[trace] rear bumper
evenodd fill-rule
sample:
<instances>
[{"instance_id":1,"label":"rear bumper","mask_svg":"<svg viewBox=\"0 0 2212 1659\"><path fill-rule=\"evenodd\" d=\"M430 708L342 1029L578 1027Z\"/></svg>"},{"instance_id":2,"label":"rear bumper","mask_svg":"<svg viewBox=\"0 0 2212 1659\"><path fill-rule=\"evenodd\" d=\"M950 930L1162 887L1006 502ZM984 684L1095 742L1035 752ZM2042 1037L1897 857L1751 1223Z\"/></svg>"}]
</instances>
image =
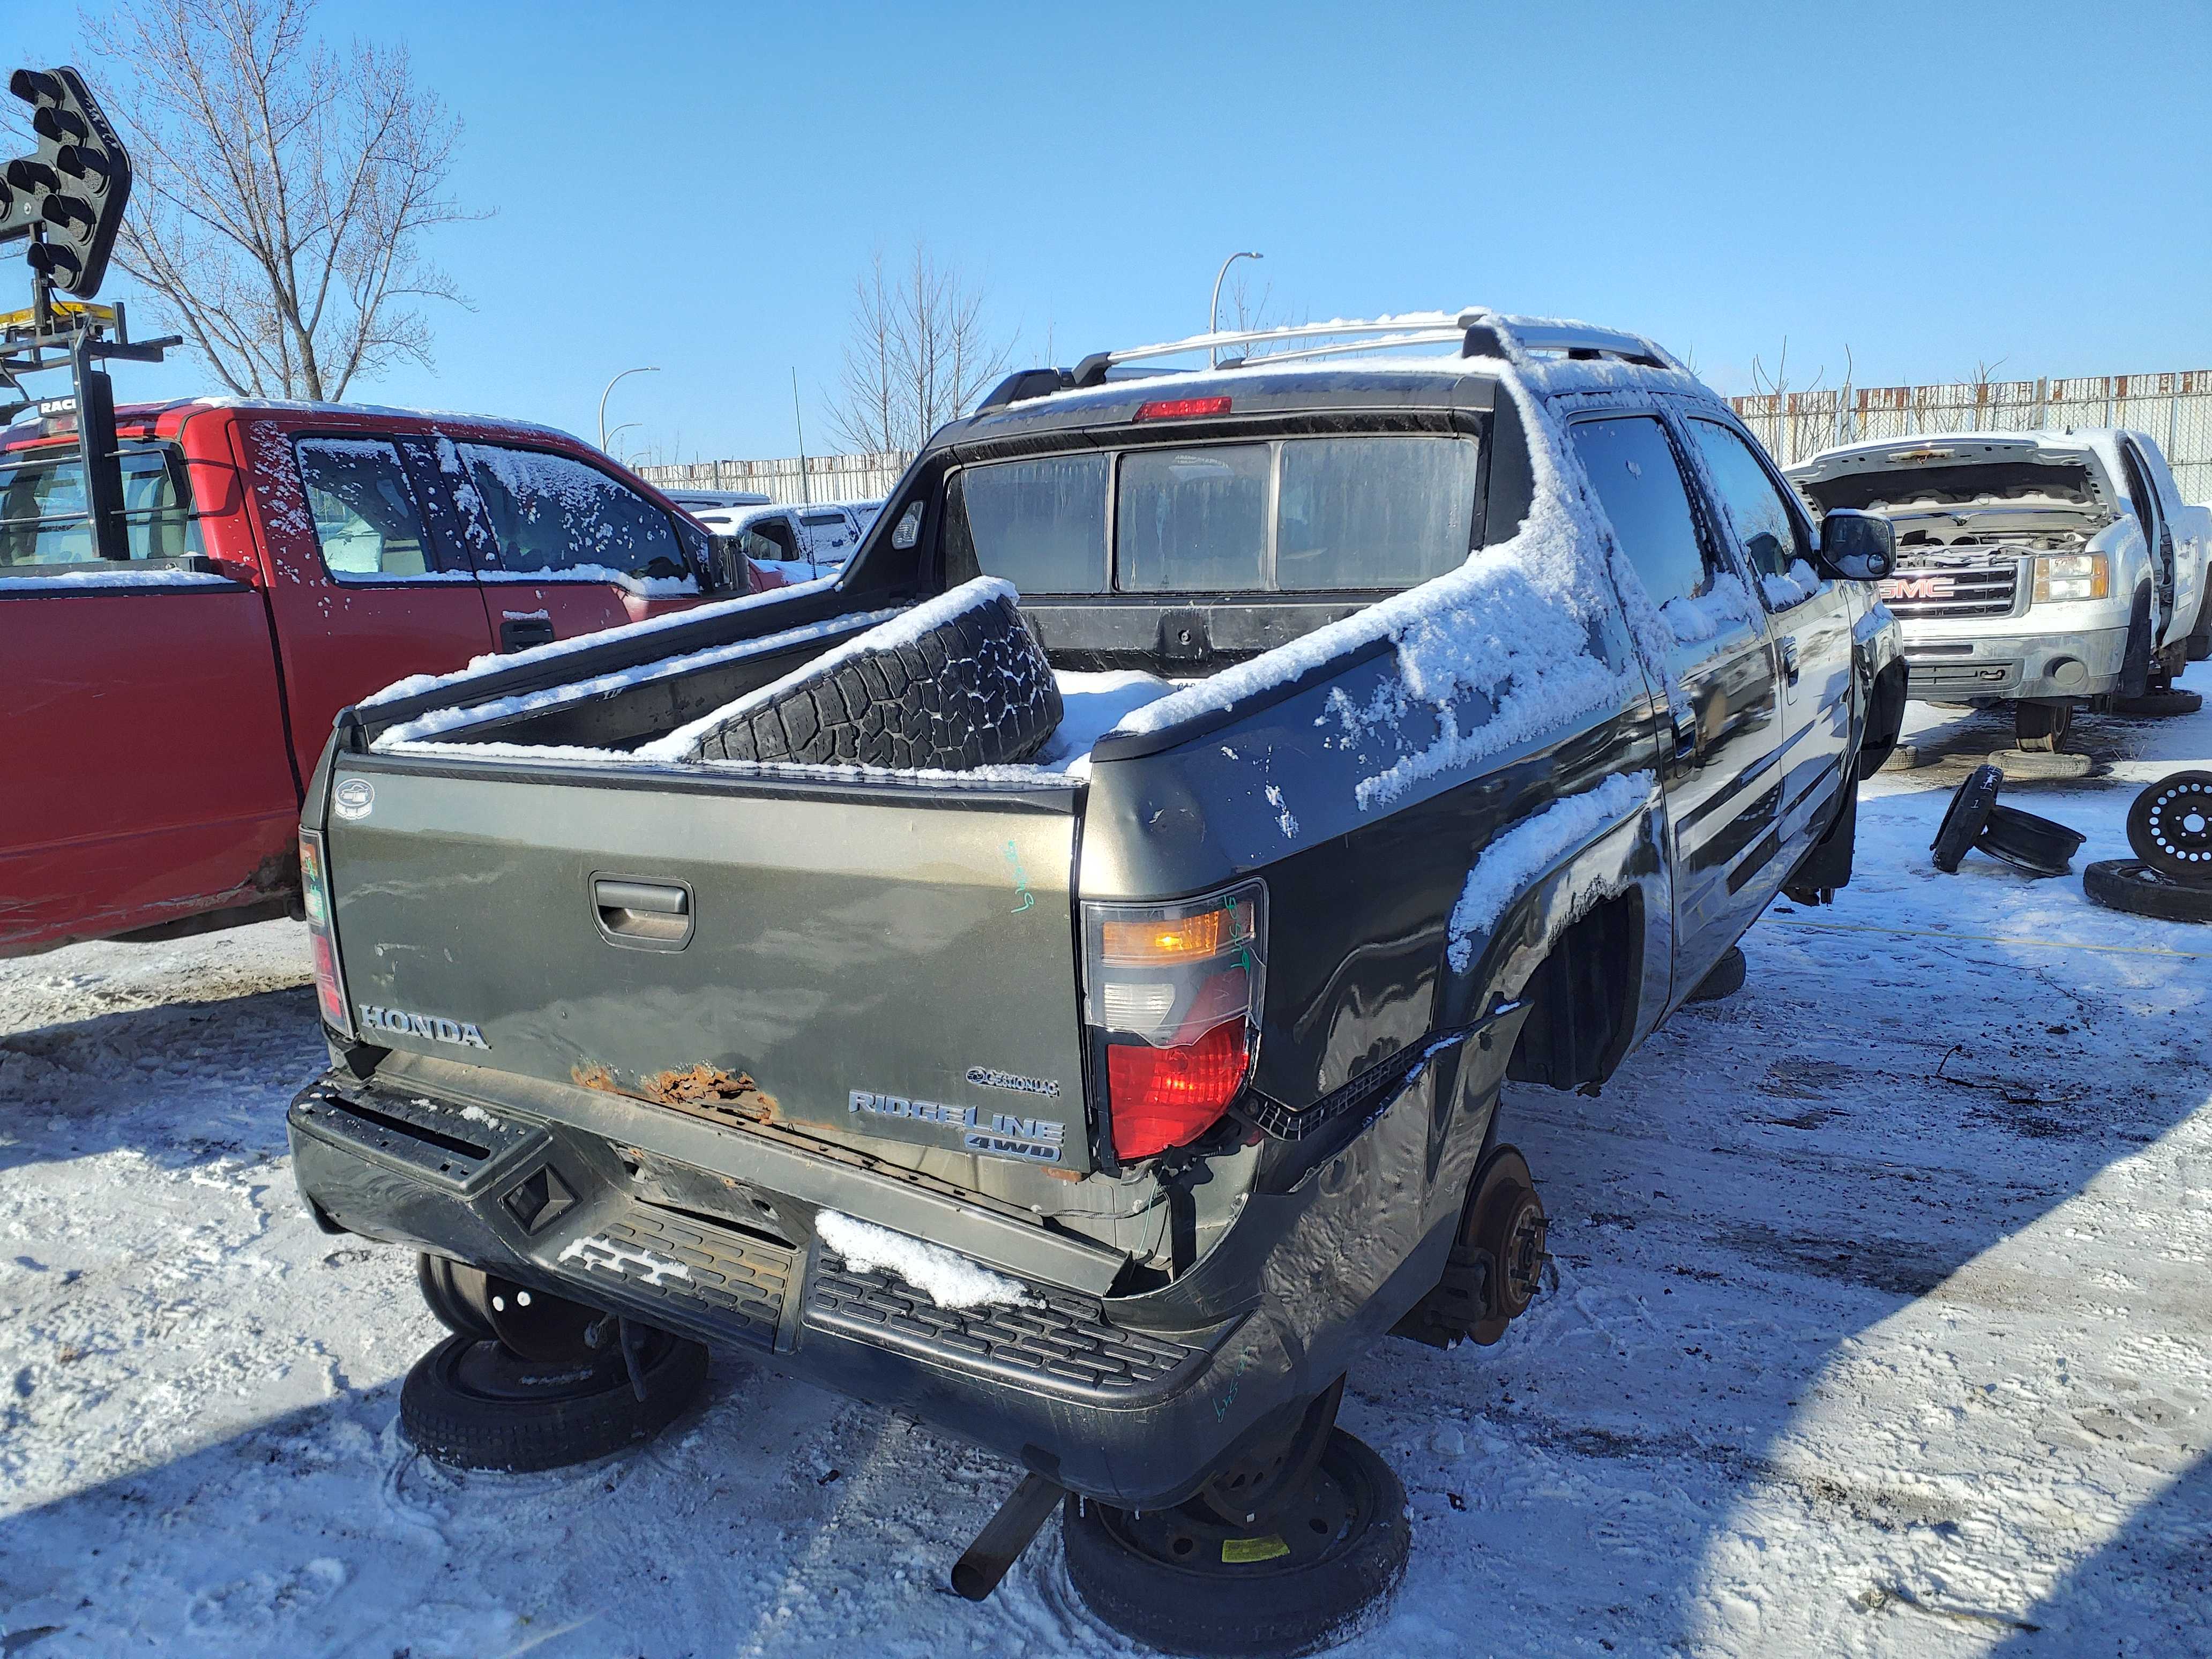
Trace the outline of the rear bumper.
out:
<instances>
[{"instance_id":1,"label":"rear bumper","mask_svg":"<svg viewBox=\"0 0 2212 1659\"><path fill-rule=\"evenodd\" d=\"M296 1097L287 1121L299 1188L324 1224L471 1263L514 1281L744 1352L762 1364L884 1407L901 1409L1098 1498L1123 1507L1157 1508L1182 1500L1268 1412L1324 1388L1363 1346L1436 1279L1449 1229L1402 1264L1405 1284L1365 1307L1299 1308L1295 1322L1253 1316L1262 1297L1197 1328L1138 1328L1103 1298L1031 1280L1029 1307L945 1310L891 1274L854 1271L813 1237L814 1206L783 1193L697 1170L715 1212L641 1200L620 1145L556 1121L440 1101L415 1089L386 1090L333 1072Z\"/></svg>"},{"instance_id":2,"label":"rear bumper","mask_svg":"<svg viewBox=\"0 0 2212 1659\"><path fill-rule=\"evenodd\" d=\"M2125 655L2128 631L2124 621L2120 626L2078 631L1965 635L1941 623L1908 622L1904 624L1910 698L1945 702L2094 696L2108 694L2117 688Z\"/></svg>"}]
</instances>

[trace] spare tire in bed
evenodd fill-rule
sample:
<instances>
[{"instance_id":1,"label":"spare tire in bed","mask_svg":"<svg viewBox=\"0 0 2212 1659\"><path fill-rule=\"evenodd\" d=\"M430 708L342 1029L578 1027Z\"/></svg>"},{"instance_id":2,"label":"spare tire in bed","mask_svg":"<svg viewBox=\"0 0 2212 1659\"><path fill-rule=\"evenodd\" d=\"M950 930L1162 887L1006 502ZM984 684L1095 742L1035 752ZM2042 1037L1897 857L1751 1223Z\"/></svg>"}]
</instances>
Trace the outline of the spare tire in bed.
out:
<instances>
[{"instance_id":1,"label":"spare tire in bed","mask_svg":"<svg viewBox=\"0 0 2212 1659\"><path fill-rule=\"evenodd\" d=\"M962 770L1024 761L1042 747L1062 719L1063 705L1051 665L1017 609L1015 591L1002 580L981 577L948 592L830 651L816 662L732 706L696 732L690 758Z\"/></svg>"}]
</instances>

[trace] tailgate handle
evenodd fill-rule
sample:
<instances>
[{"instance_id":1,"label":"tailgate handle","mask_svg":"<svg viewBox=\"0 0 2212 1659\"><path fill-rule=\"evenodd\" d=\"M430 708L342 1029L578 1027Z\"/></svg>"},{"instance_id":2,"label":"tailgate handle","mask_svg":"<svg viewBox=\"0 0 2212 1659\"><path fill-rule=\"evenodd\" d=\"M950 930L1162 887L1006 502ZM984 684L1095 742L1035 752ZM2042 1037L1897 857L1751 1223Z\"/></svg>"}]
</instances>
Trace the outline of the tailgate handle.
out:
<instances>
[{"instance_id":1,"label":"tailgate handle","mask_svg":"<svg viewBox=\"0 0 2212 1659\"><path fill-rule=\"evenodd\" d=\"M613 942L659 948L680 948L689 941L693 924L690 892L686 885L615 878L595 878L591 886L596 921L602 933Z\"/></svg>"}]
</instances>

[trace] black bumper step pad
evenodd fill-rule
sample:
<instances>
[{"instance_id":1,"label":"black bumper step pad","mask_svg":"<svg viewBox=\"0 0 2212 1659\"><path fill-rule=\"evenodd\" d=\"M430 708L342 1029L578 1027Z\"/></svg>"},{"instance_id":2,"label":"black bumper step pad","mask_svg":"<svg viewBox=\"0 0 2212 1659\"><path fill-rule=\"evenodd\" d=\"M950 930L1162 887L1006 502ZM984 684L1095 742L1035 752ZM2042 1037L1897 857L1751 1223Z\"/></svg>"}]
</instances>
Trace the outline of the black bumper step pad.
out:
<instances>
[{"instance_id":1,"label":"black bumper step pad","mask_svg":"<svg viewBox=\"0 0 2212 1659\"><path fill-rule=\"evenodd\" d=\"M294 1098L289 1115L298 1125L330 1139L371 1152L451 1189L465 1188L479 1172L544 1135L538 1124L485 1110L442 1104L422 1095L368 1087L351 1093L326 1079L310 1085Z\"/></svg>"},{"instance_id":2,"label":"black bumper step pad","mask_svg":"<svg viewBox=\"0 0 2212 1659\"><path fill-rule=\"evenodd\" d=\"M568 1242L556 1261L557 1270L580 1285L601 1286L617 1280L635 1302L667 1306L675 1320L691 1310L687 1325L703 1326L720 1340L747 1343L769 1352L776 1349L797 1253L767 1242L633 1208L623 1217Z\"/></svg>"},{"instance_id":3,"label":"black bumper step pad","mask_svg":"<svg viewBox=\"0 0 2212 1659\"><path fill-rule=\"evenodd\" d=\"M997 1305L966 1310L939 1308L927 1294L884 1270L859 1272L824 1257L818 1259L809 1285L804 1320L810 1328L869 1343L967 1373L986 1375L1039 1392L1095 1401L1171 1393L1184 1370L1203 1363L1206 1351L1107 1322L1098 1303L1080 1296L1030 1286L1034 1306Z\"/></svg>"}]
</instances>

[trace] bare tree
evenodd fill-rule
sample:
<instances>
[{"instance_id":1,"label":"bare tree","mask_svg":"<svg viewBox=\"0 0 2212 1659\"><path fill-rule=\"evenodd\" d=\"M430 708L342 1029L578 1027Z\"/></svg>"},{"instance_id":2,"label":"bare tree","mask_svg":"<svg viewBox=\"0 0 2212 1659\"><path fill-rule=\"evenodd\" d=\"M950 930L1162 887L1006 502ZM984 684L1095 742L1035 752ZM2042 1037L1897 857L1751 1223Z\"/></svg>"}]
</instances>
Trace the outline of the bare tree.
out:
<instances>
[{"instance_id":1,"label":"bare tree","mask_svg":"<svg viewBox=\"0 0 2212 1659\"><path fill-rule=\"evenodd\" d=\"M839 390L830 415L840 440L852 449L868 452L916 449L937 428L966 410L1006 366L1013 340L994 333L985 319L986 292L939 262L921 241L895 274L880 248L855 283L854 307Z\"/></svg>"},{"instance_id":2,"label":"bare tree","mask_svg":"<svg viewBox=\"0 0 2212 1659\"><path fill-rule=\"evenodd\" d=\"M426 234L439 226L471 218L445 194L461 128L437 96L415 82L405 49L356 42L337 52L310 32L315 0L135 0L113 13L83 20L88 42L121 78L109 107L131 150L137 177L116 255L234 393L333 401L403 358L429 366L430 329L416 300L465 301L422 252Z\"/></svg>"}]
</instances>

